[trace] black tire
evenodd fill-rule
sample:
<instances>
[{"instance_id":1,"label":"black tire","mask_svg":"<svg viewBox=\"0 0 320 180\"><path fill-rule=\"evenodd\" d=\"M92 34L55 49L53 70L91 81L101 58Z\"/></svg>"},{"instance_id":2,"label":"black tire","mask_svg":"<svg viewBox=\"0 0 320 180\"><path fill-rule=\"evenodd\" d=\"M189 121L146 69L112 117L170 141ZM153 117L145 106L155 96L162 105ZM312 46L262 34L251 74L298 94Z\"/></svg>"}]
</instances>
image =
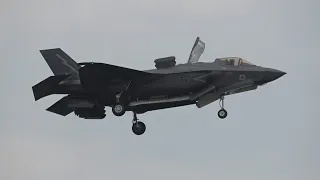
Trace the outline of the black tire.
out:
<instances>
[{"instance_id":1,"label":"black tire","mask_svg":"<svg viewBox=\"0 0 320 180\"><path fill-rule=\"evenodd\" d=\"M146 125L142 122L138 121L138 122L132 125L132 130L135 135L142 135L146 130Z\"/></svg>"},{"instance_id":2,"label":"black tire","mask_svg":"<svg viewBox=\"0 0 320 180\"><path fill-rule=\"evenodd\" d=\"M218 111L218 116L221 120L222 119L226 118L228 114L226 110L224 109L222 109Z\"/></svg>"},{"instance_id":3,"label":"black tire","mask_svg":"<svg viewBox=\"0 0 320 180\"><path fill-rule=\"evenodd\" d=\"M120 104L116 104L112 106L112 111L115 116L121 116L125 114L126 110L125 106L124 105L119 103Z\"/></svg>"}]
</instances>

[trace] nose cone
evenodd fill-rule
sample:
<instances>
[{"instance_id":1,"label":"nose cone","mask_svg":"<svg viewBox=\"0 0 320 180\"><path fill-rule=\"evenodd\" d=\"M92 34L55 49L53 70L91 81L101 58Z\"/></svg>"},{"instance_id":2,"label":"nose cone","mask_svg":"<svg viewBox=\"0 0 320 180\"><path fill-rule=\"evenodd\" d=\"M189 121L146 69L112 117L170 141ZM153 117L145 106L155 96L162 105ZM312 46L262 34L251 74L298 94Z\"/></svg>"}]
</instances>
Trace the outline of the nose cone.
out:
<instances>
[{"instance_id":1,"label":"nose cone","mask_svg":"<svg viewBox=\"0 0 320 180\"><path fill-rule=\"evenodd\" d=\"M266 68L266 70L263 74L261 80L257 82L258 85L262 85L263 84L268 83L277 79L281 77L287 73L276 69Z\"/></svg>"},{"instance_id":2,"label":"nose cone","mask_svg":"<svg viewBox=\"0 0 320 180\"><path fill-rule=\"evenodd\" d=\"M287 73L284 72L279 70L273 69L269 69L266 73L266 77L269 81L270 82L275 80L281 77Z\"/></svg>"}]
</instances>

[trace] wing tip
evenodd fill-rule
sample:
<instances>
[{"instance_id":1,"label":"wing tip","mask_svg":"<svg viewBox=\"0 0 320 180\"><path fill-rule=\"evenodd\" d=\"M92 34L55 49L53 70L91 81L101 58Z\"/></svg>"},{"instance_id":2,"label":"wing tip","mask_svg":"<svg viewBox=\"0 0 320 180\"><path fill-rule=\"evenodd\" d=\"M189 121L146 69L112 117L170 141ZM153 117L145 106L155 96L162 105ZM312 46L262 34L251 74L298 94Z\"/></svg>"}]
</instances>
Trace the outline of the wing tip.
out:
<instances>
[{"instance_id":1,"label":"wing tip","mask_svg":"<svg viewBox=\"0 0 320 180\"><path fill-rule=\"evenodd\" d=\"M64 51L60 48L48 48L44 49L39 49L39 52L42 54L46 52L53 51Z\"/></svg>"}]
</instances>

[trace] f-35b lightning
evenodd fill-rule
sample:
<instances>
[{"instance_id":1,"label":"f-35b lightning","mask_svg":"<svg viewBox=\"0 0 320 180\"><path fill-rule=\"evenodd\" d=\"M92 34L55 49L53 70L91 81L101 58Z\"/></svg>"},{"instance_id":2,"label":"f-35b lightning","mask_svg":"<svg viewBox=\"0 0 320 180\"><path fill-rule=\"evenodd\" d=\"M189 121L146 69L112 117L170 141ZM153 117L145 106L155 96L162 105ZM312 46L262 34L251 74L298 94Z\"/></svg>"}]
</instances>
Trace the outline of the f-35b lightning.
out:
<instances>
[{"instance_id":1,"label":"f-35b lightning","mask_svg":"<svg viewBox=\"0 0 320 180\"><path fill-rule=\"evenodd\" d=\"M32 87L34 96L36 101L46 96L54 94L67 94L61 99L47 109L50 112L65 116L73 112L80 118L91 119L102 119L106 117L105 111L105 107L111 107L112 111L115 116L122 116L128 111L133 111L133 120L132 131L137 135L142 135L146 129L145 123L138 121L137 115L149 111L195 104L199 109L215 101L220 100L219 104L221 108L218 112L218 117L222 119L227 118L227 112L224 106L224 97L228 95L244 92L257 89L258 87L275 80L287 73L279 70L255 65L240 57L229 57L217 58L211 62L198 62L205 48L205 43L197 37L188 59L187 63L176 65L175 56L170 56L154 60L156 69L146 70L142 71L108 64L91 62L81 63L77 63L60 48L39 50L54 74L41 82Z\"/></svg>"}]
</instances>

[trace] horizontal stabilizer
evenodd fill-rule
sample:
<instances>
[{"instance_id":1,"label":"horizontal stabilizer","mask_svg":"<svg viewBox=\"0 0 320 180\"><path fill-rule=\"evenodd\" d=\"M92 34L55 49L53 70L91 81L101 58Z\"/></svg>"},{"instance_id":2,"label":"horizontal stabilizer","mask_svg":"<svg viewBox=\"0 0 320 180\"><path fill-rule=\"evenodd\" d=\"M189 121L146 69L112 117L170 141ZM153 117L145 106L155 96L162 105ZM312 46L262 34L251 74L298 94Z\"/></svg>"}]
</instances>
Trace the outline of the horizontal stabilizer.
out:
<instances>
[{"instance_id":1,"label":"horizontal stabilizer","mask_svg":"<svg viewBox=\"0 0 320 180\"><path fill-rule=\"evenodd\" d=\"M57 114L64 116L65 116L73 112L74 110L74 108L72 108L68 107L68 104L69 96L66 96L64 97L48 108L47 107L47 111Z\"/></svg>"},{"instance_id":2,"label":"horizontal stabilizer","mask_svg":"<svg viewBox=\"0 0 320 180\"><path fill-rule=\"evenodd\" d=\"M64 97L48 108L47 107L47 111L58 114L64 116L68 115L69 114L75 110L77 108L92 108L95 106L94 102L84 98L76 98L69 95Z\"/></svg>"},{"instance_id":3,"label":"horizontal stabilizer","mask_svg":"<svg viewBox=\"0 0 320 180\"><path fill-rule=\"evenodd\" d=\"M55 87L58 86L59 83L65 79L69 77L69 75L59 75L55 76L51 76L37 84L32 87L33 92L34 96L34 97L36 101L46 96L50 95L55 92L54 91Z\"/></svg>"}]
</instances>

